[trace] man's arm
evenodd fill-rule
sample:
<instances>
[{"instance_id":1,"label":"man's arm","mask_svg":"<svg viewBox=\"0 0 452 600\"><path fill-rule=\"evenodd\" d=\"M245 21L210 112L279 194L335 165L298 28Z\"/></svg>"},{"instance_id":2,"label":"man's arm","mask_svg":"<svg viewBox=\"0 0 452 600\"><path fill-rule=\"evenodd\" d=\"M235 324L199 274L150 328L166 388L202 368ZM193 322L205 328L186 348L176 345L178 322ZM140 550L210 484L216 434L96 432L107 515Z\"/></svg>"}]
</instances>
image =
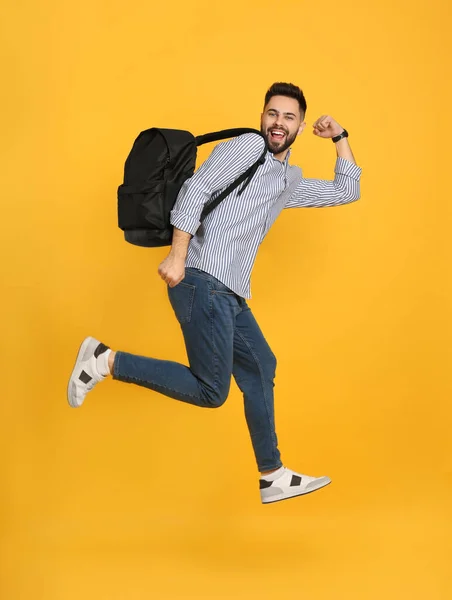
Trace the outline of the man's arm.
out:
<instances>
[{"instance_id":1,"label":"man's arm","mask_svg":"<svg viewBox=\"0 0 452 600\"><path fill-rule=\"evenodd\" d=\"M193 235L195 234L200 224L200 217L204 206L215 192L228 186L250 167L261 155L265 147L265 141L260 135L249 133L237 137L216 146L210 156L199 168L192 177L185 181L179 193L171 214L170 222L175 227Z\"/></svg>"},{"instance_id":2,"label":"man's arm","mask_svg":"<svg viewBox=\"0 0 452 600\"><path fill-rule=\"evenodd\" d=\"M303 178L298 185L295 191L286 204L284 208L311 207L319 207L336 206L350 203L360 198L360 178L362 169L357 166L349 143L347 138L343 138L335 143L337 156L334 181L326 180ZM331 138L341 133L344 129L330 117L325 116L315 121L313 133L318 136L325 138Z\"/></svg>"},{"instance_id":3,"label":"man's arm","mask_svg":"<svg viewBox=\"0 0 452 600\"><path fill-rule=\"evenodd\" d=\"M203 208L214 192L226 187L234 181L254 163L261 155L265 146L264 140L256 134L251 133L242 135L217 145L209 157L199 168L192 177L185 181L179 193L171 214L170 221L174 228L171 249L169 255L160 265L158 271L161 278L171 287L176 286L185 277L185 264L189 242L198 229Z\"/></svg>"},{"instance_id":4,"label":"man's arm","mask_svg":"<svg viewBox=\"0 0 452 600\"><path fill-rule=\"evenodd\" d=\"M356 161L355 160L349 143L348 138L343 138L335 143L336 148L337 156L346 160L356 165Z\"/></svg>"}]
</instances>

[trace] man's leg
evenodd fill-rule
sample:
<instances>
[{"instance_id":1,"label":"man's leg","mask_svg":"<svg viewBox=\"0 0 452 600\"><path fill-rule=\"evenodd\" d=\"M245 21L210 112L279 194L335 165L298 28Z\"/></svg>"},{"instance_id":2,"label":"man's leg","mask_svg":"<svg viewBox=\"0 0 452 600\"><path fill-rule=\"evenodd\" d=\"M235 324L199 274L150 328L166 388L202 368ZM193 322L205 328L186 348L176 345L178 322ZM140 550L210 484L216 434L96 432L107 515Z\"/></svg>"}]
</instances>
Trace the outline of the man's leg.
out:
<instances>
[{"instance_id":1,"label":"man's leg","mask_svg":"<svg viewBox=\"0 0 452 600\"><path fill-rule=\"evenodd\" d=\"M244 403L245 415L250 435L258 468L261 473L276 470L282 466L275 428L274 401L274 380L276 368L276 359L252 313L243 299L241 303L242 309L236 320L234 339L233 374L237 384L244 396Z\"/></svg>"},{"instance_id":2,"label":"man's leg","mask_svg":"<svg viewBox=\"0 0 452 600\"><path fill-rule=\"evenodd\" d=\"M261 473L261 478L259 484L262 503L272 503L315 491L329 484L331 480L327 477L313 477L290 470L282 465L278 448L275 427L273 390L276 367L276 360L249 308L244 300L241 300L242 312L237 316L234 343L233 375L244 396L245 413L258 468Z\"/></svg>"},{"instance_id":3,"label":"man's leg","mask_svg":"<svg viewBox=\"0 0 452 600\"><path fill-rule=\"evenodd\" d=\"M209 275L187 268L185 279L174 288L168 288L169 297L175 313L183 332L189 363L189 367L179 363L136 355L120 351L115 352L112 374L114 379L143 386L175 399L203 407L217 407L223 404L229 392L233 358L233 348L235 317L239 311L237 297ZM71 393L75 400L69 402L73 406L80 406L83 401L83 390ZM80 389L84 383L76 381ZM93 370L97 366L94 360ZM91 355L91 365L94 359Z\"/></svg>"}]
</instances>

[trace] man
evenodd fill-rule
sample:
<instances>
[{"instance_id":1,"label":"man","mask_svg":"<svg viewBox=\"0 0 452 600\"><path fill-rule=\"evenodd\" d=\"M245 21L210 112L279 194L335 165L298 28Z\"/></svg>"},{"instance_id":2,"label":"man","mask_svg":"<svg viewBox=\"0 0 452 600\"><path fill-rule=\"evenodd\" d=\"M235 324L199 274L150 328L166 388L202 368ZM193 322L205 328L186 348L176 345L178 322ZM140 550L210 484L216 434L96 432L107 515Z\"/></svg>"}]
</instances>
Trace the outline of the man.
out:
<instances>
[{"instance_id":1,"label":"man","mask_svg":"<svg viewBox=\"0 0 452 600\"><path fill-rule=\"evenodd\" d=\"M263 503L274 502L314 491L330 483L330 478L303 475L284 467L281 461L275 429L273 392L276 360L246 302L250 297L250 276L259 245L282 209L299 207L320 207L342 205L359 199L361 168L357 166L347 139L347 133L331 116L323 115L313 124L313 133L322 138L334 138L337 156L334 181L303 178L300 168L289 165L290 147L305 128L306 101L301 90L292 84L276 83L267 91L260 128L268 143L266 159L241 195L235 190L200 223L202 209L260 157L264 149L264 139L253 132L218 144L209 157L181 189L171 215L174 231L170 253L159 267L159 275L167 283L169 298L184 335L189 366L112 350L100 341L88 336L81 345L69 383L68 398L71 406L78 407L95 384L111 374L114 379L143 386L178 400L202 407L220 407L227 399L232 374L243 394L246 419L260 476L260 494Z\"/></svg>"}]
</instances>

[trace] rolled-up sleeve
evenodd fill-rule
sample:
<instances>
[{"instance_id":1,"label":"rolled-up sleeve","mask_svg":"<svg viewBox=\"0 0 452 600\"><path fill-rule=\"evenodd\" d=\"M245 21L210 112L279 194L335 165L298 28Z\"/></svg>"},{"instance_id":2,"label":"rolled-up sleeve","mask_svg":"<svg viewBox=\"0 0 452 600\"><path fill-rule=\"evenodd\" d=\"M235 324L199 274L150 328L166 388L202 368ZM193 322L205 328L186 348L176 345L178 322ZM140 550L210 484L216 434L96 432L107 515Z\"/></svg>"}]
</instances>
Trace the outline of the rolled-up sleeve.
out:
<instances>
[{"instance_id":1,"label":"rolled-up sleeve","mask_svg":"<svg viewBox=\"0 0 452 600\"><path fill-rule=\"evenodd\" d=\"M362 168L347 160L337 156L335 168L335 176L334 180L326 180L306 178L301 179L294 192L290 197L284 208L311 207L323 207L343 205L356 201L360 198L360 180Z\"/></svg>"},{"instance_id":2,"label":"rolled-up sleeve","mask_svg":"<svg viewBox=\"0 0 452 600\"><path fill-rule=\"evenodd\" d=\"M253 164L258 160L265 148L265 143L263 138L257 134L247 133L217 145L209 157L198 169L191 178L187 179L182 186L170 215L170 223L178 229L194 235L199 227L201 214L204 206L215 192L223 189L233 182Z\"/></svg>"}]
</instances>

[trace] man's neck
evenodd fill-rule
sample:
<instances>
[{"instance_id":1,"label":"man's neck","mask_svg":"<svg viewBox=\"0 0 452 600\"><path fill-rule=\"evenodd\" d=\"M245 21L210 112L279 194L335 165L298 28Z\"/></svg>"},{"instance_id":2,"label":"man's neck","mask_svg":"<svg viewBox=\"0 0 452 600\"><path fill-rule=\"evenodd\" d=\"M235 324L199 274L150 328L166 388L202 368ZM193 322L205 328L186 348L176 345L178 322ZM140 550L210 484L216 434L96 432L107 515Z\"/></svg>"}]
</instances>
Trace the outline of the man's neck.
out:
<instances>
[{"instance_id":1,"label":"man's neck","mask_svg":"<svg viewBox=\"0 0 452 600\"><path fill-rule=\"evenodd\" d=\"M288 153L290 149L289 148L283 152L278 154L274 154L274 157L281 162L284 162Z\"/></svg>"}]
</instances>

